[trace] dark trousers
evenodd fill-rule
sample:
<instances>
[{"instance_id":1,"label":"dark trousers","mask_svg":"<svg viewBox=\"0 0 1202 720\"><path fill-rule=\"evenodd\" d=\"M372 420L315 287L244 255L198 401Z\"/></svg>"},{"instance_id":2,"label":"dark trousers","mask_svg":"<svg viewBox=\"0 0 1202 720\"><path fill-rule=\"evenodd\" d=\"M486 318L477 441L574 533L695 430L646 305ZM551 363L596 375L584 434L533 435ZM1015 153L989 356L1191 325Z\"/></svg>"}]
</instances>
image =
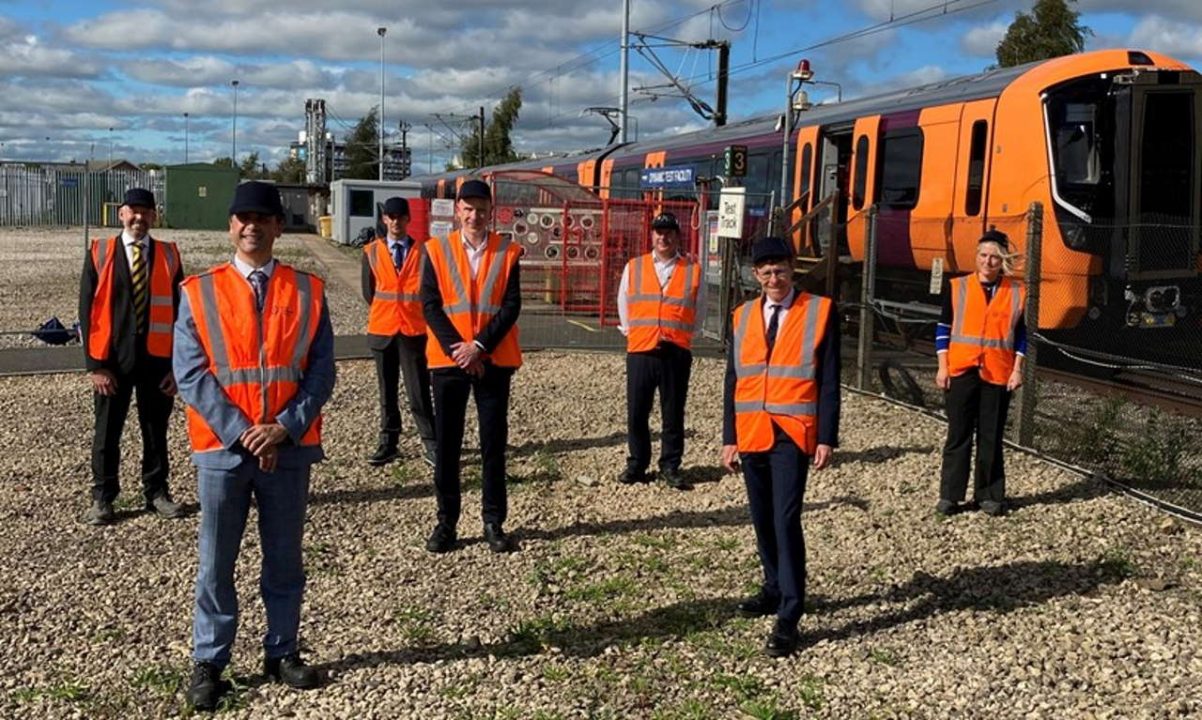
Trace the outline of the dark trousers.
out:
<instances>
[{"instance_id":1,"label":"dark trousers","mask_svg":"<svg viewBox=\"0 0 1202 720\"><path fill-rule=\"evenodd\" d=\"M965 499L974 437L977 445L974 479L974 499L978 502L987 501L1002 502L1005 497L1005 482L1003 462L1003 440L1007 413L1011 395L1004 385L996 385L981 380L975 369L951 379L951 387L945 394L948 430L943 456L940 498L957 502Z\"/></svg>"},{"instance_id":2,"label":"dark trousers","mask_svg":"<svg viewBox=\"0 0 1202 720\"><path fill-rule=\"evenodd\" d=\"M486 364L484 376L476 378L457 368L439 369L432 372L434 411L437 445L435 456L434 481L438 507L438 522L453 527L457 524L461 510L460 462L464 437L465 417L469 394L474 394L479 422L480 442L482 461L482 518L484 523L503 524L507 517L506 462L506 448L508 436L508 407L513 369Z\"/></svg>"},{"instance_id":3,"label":"dark trousers","mask_svg":"<svg viewBox=\"0 0 1202 720\"><path fill-rule=\"evenodd\" d=\"M115 373L117 386L115 395L105 396L94 393L94 409L95 427L92 448L92 499L112 502L119 493L119 465L121 453L121 438L133 395L137 395L137 412L143 447L141 470L143 493L148 500L158 494L168 492L168 479L170 470L167 440L169 417L173 407L173 398L164 394L158 387L168 371L153 363L139 363L132 373L124 374Z\"/></svg>"},{"instance_id":4,"label":"dark trousers","mask_svg":"<svg viewBox=\"0 0 1202 720\"><path fill-rule=\"evenodd\" d=\"M651 462L651 439L649 419L656 390L659 390L662 421L661 449L659 467L661 471L674 471L680 469L684 448L684 417L692 360L691 351L669 343L663 343L656 350L627 354L628 467L639 472L645 471Z\"/></svg>"},{"instance_id":5,"label":"dark trousers","mask_svg":"<svg viewBox=\"0 0 1202 720\"><path fill-rule=\"evenodd\" d=\"M379 389L381 424L381 442L395 445L402 430L402 423L399 401L399 383L403 375L408 406L419 434L425 447L434 448L435 434L430 379L425 352L427 339L425 335L416 336L394 335L385 347L372 349Z\"/></svg>"},{"instance_id":6,"label":"dark trousers","mask_svg":"<svg viewBox=\"0 0 1202 720\"><path fill-rule=\"evenodd\" d=\"M796 626L803 612L806 583L806 559L801 514L810 458L783 432L777 429L775 444L770 451L742 454L741 460L758 551L764 575L763 590L766 595L780 598L777 615L780 620Z\"/></svg>"}]
</instances>

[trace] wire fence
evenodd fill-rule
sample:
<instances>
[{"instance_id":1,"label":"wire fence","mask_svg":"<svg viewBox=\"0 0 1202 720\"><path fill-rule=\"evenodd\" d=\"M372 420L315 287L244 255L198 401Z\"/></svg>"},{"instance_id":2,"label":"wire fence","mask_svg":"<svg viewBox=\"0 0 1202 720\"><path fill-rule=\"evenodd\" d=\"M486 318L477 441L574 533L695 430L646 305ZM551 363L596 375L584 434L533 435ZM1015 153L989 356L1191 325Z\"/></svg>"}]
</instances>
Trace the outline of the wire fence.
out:
<instances>
[{"instance_id":1,"label":"wire fence","mask_svg":"<svg viewBox=\"0 0 1202 720\"><path fill-rule=\"evenodd\" d=\"M0 226L45 227L68 226L119 226L115 211L129 188L140 187L152 190L161 203L165 197L164 173L133 169L121 166L102 171L91 170L75 165L49 166L6 163L0 165Z\"/></svg>"}]
</instances>

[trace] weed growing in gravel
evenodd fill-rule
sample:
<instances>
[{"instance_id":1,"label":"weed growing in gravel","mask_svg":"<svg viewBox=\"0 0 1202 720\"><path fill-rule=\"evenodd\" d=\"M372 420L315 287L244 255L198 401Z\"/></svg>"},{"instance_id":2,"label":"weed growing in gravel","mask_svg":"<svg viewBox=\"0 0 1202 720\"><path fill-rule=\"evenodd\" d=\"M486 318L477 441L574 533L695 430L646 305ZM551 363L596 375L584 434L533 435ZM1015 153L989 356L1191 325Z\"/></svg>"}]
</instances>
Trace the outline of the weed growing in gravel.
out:
<instances>
[{"instance_id":1,"label":"weed growing in gravel","mask_svg":"<svg viewBox=\"0 0 1202 720\"><path fill-rule=\"evenodd\" d=\"M1124 447L1122 454L1122 468L1125 477L1139 480L1141 488L1154 488L1173 487L1185 480L1186 473L1185 460L1199 452L1197 447L1190 448L1188 426L1182 419L1166 417L1157 409L1152 409L1146 417L1144 429L1138 440L1134 439Z\"/></svg>"},{"instance_id":2,"label":"weed growing in gravel","mask_svg":"<svg viewBox=\"0 0 1202 720\"><path fill-rule=\"evenodd\" d=\"M740 709L744 714L756 720L797 720L798 716L796 712L781 707L779 699L774 695L767 698L748 701L741 704Z\"/></svg>"},{"instance_id":3,"label":"weed growing in gravel","mask_svg":"<svg viewBox=\"0 0 1202 720\"><path fill-rule=\"evenodd\" d=\"M20 703L31 703L41 699L57 702L77 703L87 701L92 695L91 689L80 681L70 676L65 676L50 684L38 687L19 688L12 692L13 699Z\"/></svg>"},{"instance_id":4,"label":"weed growing in gravel","mask_svg":"<svg viewBox=\"0 0 1202 720\"><path fill-rule=\"evenodd\" d=\"M632 536L631 541L637 545L662 550L667 550L674 549L677 544L677 540L673 536L661 535L640 534Z\"/></svg>"},{"instance_id":5,"label":"weed growing in gravel","mask_svg":"<svg viewBox=\"0 0 1202 720\"><path fill-rule=\"evenodd\" d=\"M124 639L126 634L123 629L115 627L105 627L97 630L93 635L93 639L97 642L103 642L118 641Z\"/></svg>"},{"instance_id":6,"label":"weed growing in gravel","mask_svg":"<svg viewBox=\"0 0 1202 720\"><path fill-rule=\"evenodd\" d=\"M869 651L869 658L874 662L892 667L899 665L899 660L896 653L892 650L887 648L874 648Z\"/></svg>"},{"instance_id":7,"label":"weed growing in gravel","mask_svg":"<svg viewBox=\"0 0 1202 720\"><path fill-rule=\"evenodd\" d=\"M804 704L809 708L813 710L820 710L824 705L823 687L824 682L821 678L810 675L805 675L801 680L798 694Z\"/></svg>"},{"instance_id":8,"label":"weed growing in gravel","mask_svg":"<svg viewBox=\"0 0 1202 720\"><path fill-rule=\"evenodd\" d=\"M765 691L765 684L758 678L751 675L741 675L719 674L711 679L710 683L713 687L729 691L740 704L760 697Z\"/></svg>"},{"instance_id":9,"label":"weed growing in gravel","mask_svg":"<svg viewBox=\"0 0 1202 720\"><path fill-rule=\"evenodd\" d=\"M1107 577L1119 580L1134 577L1138 572L1138 568L1132 559L1130 549L1124 546L1116 546L1108 549L1103 553L1098 562L1099 567Z\"/></svg>"},{"instance_id":10,"label":"weed growing in gravel","mask_svg":"<svg viewBox=\"0 0 1202 720\"><path fill-rule=\"evenodd\" d=\"M183 673L179 668L168 665L149 665L136 669L132 682L135 687L147 690L164 695L173 695L179 692L184 683Z\"/></svg>"},{"instance_id":11,"label":"weed growing in gravel","mask_svg":"<svg viewBox=\"0 0 1202 720\"><path fill-rule=\"evenodd\" d=\"M393 614L394 619L400 624L401 632L407 643L414 645L425 645L430 643L433 638L435 618L432 612L424 608L409 606L395 610Z\"/></svg>"},{"instance_id":12,"label":"weed growing in gravel","mask_svg":"<svg viewBox=\"0 0 1202 720\"><path fill-rule=\"evenodd\" d=\"M634 594L635 584L632 579L622 576L616 576L595 583L591 583L578 587L568 589L564 594L567 599L591 603L603 603L610 600Z\"/></svg>"},{"instance_id":13,"label":"weed growing in gravel","mask_svg":"<svg viewBox=\"0 0 1202 720\"><path fill-rule=\"evenodd\" d=\"M560 683L566 681L571 675L570 669L563 665L552 663L543 668L542 675L545 680L555 683Z\"/></svg>"},{"instance_id":14,"label":"weed growing in gravel","mask_svg":"<svg viewBox=\"0 0 1202 720\"><path fill-rule=\"evenodd\" d=\"M712 710L699 701L690 699L675 707L657 709L651 716L652 720L710 720L718 717Z\"/></svg>"},{"instance_id":15,"label":"weed growing in gravel","mask_svg":"<svg viewBox=\"0 0 1202 720\"><path fill-rule=\"evenodd\" d=\"M338 575L340 571L335 560L335 552L333 546L323 541L318 541L304 545L303 552L305 570L312 575L327 574Z\"/></svg>"},{"instance_id":16,"label":"weed growing in gravel","mask_svg":"<svg viewBox=\"0 0 1202 720\"><path fill-rule=\"evenodd\" d=\"M566 633L572 627L567 621L549 616L541 616L520 622L506 633L507 641L498 654L509 656L518 656L536 654L550 646L557 637Z\"/></svg>"},{"instance_id":17,"label":"weed growing in gravel","mask_svg":"<svg viewBox=\"0 0 1202 720\"><path fill-rule=\"evenodd\" d=\"M398 463L393 466L391 473L394 481L397 486L403 486L422 480L423 470L410 463Z\"/></svg>"}]
</instances>

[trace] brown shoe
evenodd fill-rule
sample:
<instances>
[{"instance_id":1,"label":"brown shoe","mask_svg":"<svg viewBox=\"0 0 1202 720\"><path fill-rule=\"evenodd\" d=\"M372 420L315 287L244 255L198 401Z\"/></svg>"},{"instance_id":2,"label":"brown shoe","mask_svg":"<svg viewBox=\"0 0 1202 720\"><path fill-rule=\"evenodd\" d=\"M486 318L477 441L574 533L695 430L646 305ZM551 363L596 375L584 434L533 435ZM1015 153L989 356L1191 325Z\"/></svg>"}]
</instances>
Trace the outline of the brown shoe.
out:
<instances>
[{"instance_id":1,"label":"brown shoe","mask_svg":"<svg viewBox=\"0 0 1202 720\"><path fill-rule=\"evenodd\" d=\"M82 520L86 523L93 526L102 526L109 525L115 522L116 518L112 502L100 500L95 500L85 514Z\"/></svg>"},{"instance_id":2,"label":"brown shoe","mask_svg":"<svg viewBox=\"0 0 1202 720\"><path fill-rule=\"evenodd\" d=\"M146 505L146 511L152 512L165 519L176 519L183 518L186 514L182 505L173 501L168 493L160 493L149 500Z\"/></svg>"}]
</instances>

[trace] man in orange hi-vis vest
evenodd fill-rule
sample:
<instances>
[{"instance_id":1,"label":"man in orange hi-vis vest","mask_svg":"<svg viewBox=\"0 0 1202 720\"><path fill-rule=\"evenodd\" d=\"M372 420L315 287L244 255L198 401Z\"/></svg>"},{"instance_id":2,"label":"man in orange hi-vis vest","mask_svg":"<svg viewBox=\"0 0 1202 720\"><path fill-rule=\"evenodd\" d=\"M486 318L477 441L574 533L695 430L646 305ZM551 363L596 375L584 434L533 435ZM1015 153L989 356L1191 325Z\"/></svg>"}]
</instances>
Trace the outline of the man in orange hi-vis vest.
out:
<instances>
[{"instance_id":1,"label":"man in orange hi-vis vest","mask_svg":"<svg viewBox=\"0 0 1202 720\"><path fill-rule=\"evenodd\" d=\"M185 400L193 463L197 466L201 515L193 623L193 671L186 697L193 709L214 710L232 685L221 676L230 659L238 623L235 566L252 501L257 509L262 563L260 585L268 626L263 638L264 674L297 690L317 687L321 677L299 655L298 635L305 578L302 547L311 465L324 458L321 442L321 409L331 395L335 379L333 337L322 279L277 261L272 250L282 231L284 212L278 189L269 183L249 182L237 186L230 208L229 232L235 251L232 261L187 279L181 287L183 297L176 326L174 367L181 397Z\"/></svg>"},{"instance_id":2,"label":"man in orange hi-vis vest","mask_svg":"<svg viewBox=\"0 0 1202 720\"><path fill-rule=\"evenodd\" d=\"M830 299L795 290L793 283L793 247L783 238L768 237L753 245L754 274L763 289L762 296L736 307L732 317L733 339L728 348L728 363L725 381L722 464L730 473L742 466L763 574L761 591L737 605L739 614L748 617L775 615L776 620L764 649L772 658L793 654L800 642L798 626L804 607L806 576L805 544L800 520L809 463L818 471L828 466L837 447L840 406L840 345L838 315Z\"/></svg>"},{"instance_id":3,"label":"man in orange hi-vis vest","mask_svg":"<svg viewBox=\"0 0 1202 720\"><path fill-rule=\"evenodd\" d=\"M689 486L680 471L684 450L684 417L692 360L692 342L700 333L705 318L705 296L701 264L681 253L680 227L673 213L663 212L652 220L652 252L630 260L623 272L617 295L620 329L627 337L627 394L628 450L627 466L617 479L624 484L648 481L647 469L651 461L651 440L649 420L656 389L660 396L662 430L659 476L671 487L686 490Z\"/></svg>"},{"instance_id":4,"label":"man in orange hi-vis vest","mask_svg":"<svg viewBox=\"0 0 1202 720\"><path fill-rule=\"evenodd\" d=\"M367 462L376 466L387 464L398 457L398 443L402 425L399 403L399 380L403 375L407 401L424 448L424 458L428 464L434 465L435 436L429 374L426 357L427 333L419 292L421 247L407 232L410 214L407 200L392 196L384 203L383 214L386 236L377 238L365 246L362 261L361 283L363 296L369 307L367 327L368 343L374 357L379 390L381 425L378 448Z\"/></svg>"},{"instance_id":5,"label":"man in orange hi-vis vest","mask_svg":"<svg viewBox=\"0 0 1202 720\"><path fill-rule=\"evenodd\" d=\"M95 429L92 447L92 501L83 521L93 525L108 525L116 520L113 503L119 492L120 441L134 391L143 446L141 473L146 509L166 518L181 518L185 512L169 495L168 478L170 473L167 434L176 388L171 366L173 324L179 304L179 284L184 278L179 252L175 244L154 239L148 234L156 219L154 193L144 188L129 189L117 213L124 229L117 237L93 240L82 270L79 301L79 318L87 368L93 389Z\"/></svg>"},{"instance_id":6,"label":"man in orange hi-vis vest","mask_svg":"<svg viewBox=\"0 0 1202 720\"><path fill-rule=\"evenodd\" d=\"M444 553L457 546L457 524L461 509L460 462L468 397L474 393L478 413L482 462L482 514L484 539L493 552L509 552L518 548L502 528L508 514L505 472L511 378L522 362L516 322L521 311L519 245L489 230L492 206L490 186L480 180L468 180L458 189L455 211L460 227L446 238L433 238L425 243L426 260L422 273L421 294L428 329L427 358L432 377L437 446L434 475L437 503L437 523L425 546L430 552Z\"/></svg>"},{"instance_id":7,"label":"man in orange hi-vis vest","mask_svg":"<svg viewBox=\"0 0 1202 720\"><path fill-rule=\"evenodd\" d=\"M951 280L945 293L941 317L936 329L937 372L936 385L945 392L948 432L944 449L939 499L935 512L945 516L973 508L973 504L960 505L965 498L971 468L974 478L973 502L982 512L995 517L1006 514L1003 438L1011 393L1023 384L1022 368L1027 345L1024 311L1026 297L1024 285L1010 276L1013 270L1008 237L998 230L989 230L977 241L976 272ZM976 449L975 468L969 467L975 438Z\"/></svg>"}]
</instances>

